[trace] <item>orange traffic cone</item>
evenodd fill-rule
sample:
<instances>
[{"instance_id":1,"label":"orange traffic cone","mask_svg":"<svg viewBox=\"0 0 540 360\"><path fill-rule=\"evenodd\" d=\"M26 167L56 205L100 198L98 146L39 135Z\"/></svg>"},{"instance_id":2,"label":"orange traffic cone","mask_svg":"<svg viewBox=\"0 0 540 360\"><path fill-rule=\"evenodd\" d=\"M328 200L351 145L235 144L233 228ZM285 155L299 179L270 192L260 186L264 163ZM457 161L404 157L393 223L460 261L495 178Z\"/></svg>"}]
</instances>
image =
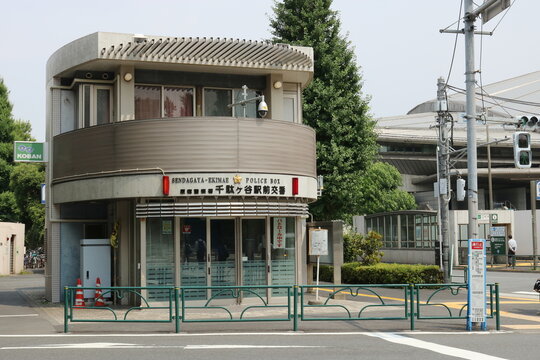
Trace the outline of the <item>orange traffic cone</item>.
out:
<instances>
[{"instance_id":1,"label":"orange traffic cone","mask_svg":"<svg viewBox=\"0 0 540 360\"><path fill-rule=\"evenodd\" d=\"M82 288L82 284L80 278L77 281L77 288L75 298L75 303L74 307L85 307L84 297Z\"/></svg>"},{"instance_id":2,"label":"orange traffic cone","mask_svg":"<svg viewBox=\"0 0 540 360\"><path fill-rule=\"evenodd\" d=\"M99 276L96 280L96 284L95 299L94 306L98 307L105 306L105 304L102 295L101 284Z\"/></svg>"}]
</instances>

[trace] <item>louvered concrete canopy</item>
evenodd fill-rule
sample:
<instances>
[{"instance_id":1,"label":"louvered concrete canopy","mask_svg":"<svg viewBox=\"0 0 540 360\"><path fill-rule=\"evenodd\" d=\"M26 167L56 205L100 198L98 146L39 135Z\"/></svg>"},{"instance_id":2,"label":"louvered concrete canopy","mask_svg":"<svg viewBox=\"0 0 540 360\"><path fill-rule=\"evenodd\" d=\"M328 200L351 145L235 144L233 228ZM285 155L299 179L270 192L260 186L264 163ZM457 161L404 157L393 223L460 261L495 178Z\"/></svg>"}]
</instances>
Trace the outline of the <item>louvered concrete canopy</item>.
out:
<instances>
[{"instance_id":1,"label":"louvered concrete canopy","mask_svg":"<svg viewBox=\"0 0 540 360\"><path fill-rule=\"evenodd\" d=\"M125 62L137 65L137 63L154 63L231 68L240 68L244 71L248 69L257 70L287 72L313 72L313 56L312 49L308 47L300 47L283 44L273 44L268 42L233 39L217 38L166 37L98 32L76 40L60 49L50 57L48 64L48 77L58 76L78 65L94 60L103 60L116 63Z\"/></svg>"}]
</instances>

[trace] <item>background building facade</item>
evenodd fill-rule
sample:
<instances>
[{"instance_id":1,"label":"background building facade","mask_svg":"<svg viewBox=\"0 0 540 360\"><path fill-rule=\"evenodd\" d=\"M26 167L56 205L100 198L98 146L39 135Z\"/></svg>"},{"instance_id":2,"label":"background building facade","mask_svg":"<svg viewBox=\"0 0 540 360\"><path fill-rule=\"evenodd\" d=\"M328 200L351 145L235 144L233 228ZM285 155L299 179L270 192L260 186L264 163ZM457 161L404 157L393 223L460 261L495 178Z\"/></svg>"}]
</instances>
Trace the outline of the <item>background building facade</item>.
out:
<instances>
[{"instance_id":1,"label":"background building facade","mask_svg":"<svg viewBox=\"0 0 540 360\"><path fill-rule=\"evenodd\" d=\"M17 274L23 271L24 267L24 262L25 248L24 244L25 234L25 224L21 223L0 222L0 275L4 275Z\"/></svg>"}]
</instances>

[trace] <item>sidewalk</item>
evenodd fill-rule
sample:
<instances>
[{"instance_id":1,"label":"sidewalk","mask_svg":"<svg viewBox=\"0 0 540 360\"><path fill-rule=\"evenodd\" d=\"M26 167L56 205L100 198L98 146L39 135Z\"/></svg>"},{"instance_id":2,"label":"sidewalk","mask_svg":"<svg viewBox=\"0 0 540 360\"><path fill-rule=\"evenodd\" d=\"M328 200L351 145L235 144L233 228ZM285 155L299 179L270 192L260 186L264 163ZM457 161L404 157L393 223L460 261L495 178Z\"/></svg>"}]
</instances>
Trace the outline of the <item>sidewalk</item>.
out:
<instances>
[{"instance_id":1,"label":"sidewalk","mask_svg":"<svg viewBox=\"0 0 540 360\"><path fill-rule=\"evenodd\" d=\"M515 267L508 266L505 264L493 264L487 263L486 266L487 271L496 271L511 272L515 272L540 273L540 260L536 265L536 270L532 260L517 260ZM465 265L458 266L454 266L454 270L462 270L468 267Z\"/></svg>"},{"instance_id":2,"label":"sidewalk","mask_svg":"<svg viewBox=\"0 0 540 360\"><path fill-rule=\"evenodd\" d=\"M318 311L317 315L330 318L341 318L347 310L355 317L359 310L369 304L368 308L363 310L362 317L396 317L392 320L361 320L347 321L343 320L325 321L298 321L298 330L305 332L380 331L408 331L410 327L410 319L404 319L403 292L398 289L389 289L387 293L379 292L390 306L382 307L369 307L377 304L377 296L367 294L360 298L338 299L335 303L343 306L332 309L316 308L306 309L306 316L311 311ZM287 319L287 307L266 308L256 307L261 302L255 298L247 298L242 306L231 305L231 300L226 307L233 318L238 319L241 313L250 305L254 306L243 316L250 319L267 321L241 322L225 321L228 315L217 308L210 314L208 309L201 310L191 309L186 311L184 319L211 320L222 320L217 322L180 322L180 333L249 332L291 332L293 328L293 321L276 321L280 319ZM69 323L69 332L73 334L152 333L175 333L175 323L147 323L143 322L123 323L99 322L114 317L110 310L100 309L74 309L74 317L82 320L86 316L98 322ZM51 326L48 332L59 333L64 332L64 304L47 302L44 297L45 291L44 286L27 286L27 281L32 277L36 282L36 276L13 275L18 287L17 291L39 315L40 320L46 320ZM462 319L448 319L439 321L415 320L416 329L426 331L463 331L466 321ZM129 314L130 319L136 321L152 319L169 320L169 309L149 310L151 309L132 310ZM284 305L287 298L276 298L269 305ZM126 308L116 307L118 317L121 318L126 312ZM460 294L459 298L452 299L453 302L461 302L467 297ZM329 291L321 292L321 299L326 301ZM494 319L489 319L488 328L494 330ZM308 294L304 299L306 303L315 294ZM19 334L21 329L12 329L10 333ZM21 323L33 320L20 318ZM41 277L43 284L45 278ZM6 328L2 333L6 334Z\"/></svg>"}]
</instances>

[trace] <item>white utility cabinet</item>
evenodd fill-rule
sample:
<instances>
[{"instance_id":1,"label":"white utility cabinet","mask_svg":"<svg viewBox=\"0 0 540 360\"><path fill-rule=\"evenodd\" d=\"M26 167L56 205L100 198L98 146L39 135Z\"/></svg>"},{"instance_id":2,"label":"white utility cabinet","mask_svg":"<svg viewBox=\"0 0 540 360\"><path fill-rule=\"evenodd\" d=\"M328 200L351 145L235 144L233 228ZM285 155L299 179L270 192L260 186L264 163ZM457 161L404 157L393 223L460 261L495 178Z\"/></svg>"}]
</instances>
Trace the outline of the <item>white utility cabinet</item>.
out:
<instances>
[{"instance_id":1,"label":"white utility cabinet","mask_svg":"<svg viewBox=\"0 0 540 360\"><path fill-rule=\"evenodd\" d=\"M102 287L111 287L111 249L109 239L82 239L80 242L80 268L81 272L80 275L83 287L96 287L96 280L99 276ZM84 290L84 298L94 298L95 294L95 290ZM104 294L104 297L109 298L111 294Z\"/></svg>"}]
</instances>

